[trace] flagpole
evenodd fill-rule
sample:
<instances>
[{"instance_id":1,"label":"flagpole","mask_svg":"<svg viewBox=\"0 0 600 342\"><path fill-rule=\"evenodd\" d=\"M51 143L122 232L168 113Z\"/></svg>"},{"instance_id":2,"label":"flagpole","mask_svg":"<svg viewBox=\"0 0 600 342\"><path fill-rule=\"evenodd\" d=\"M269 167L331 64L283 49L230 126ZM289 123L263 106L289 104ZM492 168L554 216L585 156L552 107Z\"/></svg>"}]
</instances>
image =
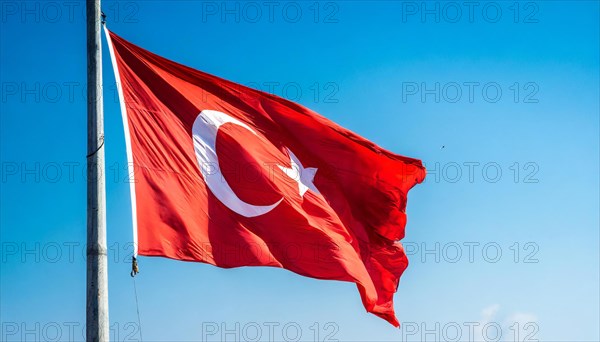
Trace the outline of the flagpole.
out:
<instances>
[{"instance_id":1,"label":"flagpole","mask_svg":"<svg viewBox=\"0 0 600 342\"><path fill-rule=\"evenodd\" d=\"M103 103L102 94L101 15L100 0L86 0L87 39L87 110L88 114L87 165L87 281L86 304L86 341L92 342L109 341L108 295L108 285L106 233L104 156Z\"/></svg>"}]
</instances>

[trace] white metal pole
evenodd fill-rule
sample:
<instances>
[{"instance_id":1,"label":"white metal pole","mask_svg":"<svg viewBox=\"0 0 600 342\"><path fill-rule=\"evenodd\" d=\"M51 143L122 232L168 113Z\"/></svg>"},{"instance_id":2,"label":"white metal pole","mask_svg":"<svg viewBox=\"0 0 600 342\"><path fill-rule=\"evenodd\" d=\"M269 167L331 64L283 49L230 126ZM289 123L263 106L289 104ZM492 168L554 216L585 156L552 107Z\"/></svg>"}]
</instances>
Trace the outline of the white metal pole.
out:
<instances>
[{"instance_id":1,"label":"white metal pole","mask_svg":"<svg viewBox=\"0 0 600 342\"><path fill-rule=\"evenodd\" d=\"M102 92L101 20L101 11L100 0L86 0L87 33L87 110L88 114L87 167L87 278L86 309L86 341L91 342L109 341L108 292L108 284L106 232L104 155L103 105Z\"/></svg>"}]
</instances>

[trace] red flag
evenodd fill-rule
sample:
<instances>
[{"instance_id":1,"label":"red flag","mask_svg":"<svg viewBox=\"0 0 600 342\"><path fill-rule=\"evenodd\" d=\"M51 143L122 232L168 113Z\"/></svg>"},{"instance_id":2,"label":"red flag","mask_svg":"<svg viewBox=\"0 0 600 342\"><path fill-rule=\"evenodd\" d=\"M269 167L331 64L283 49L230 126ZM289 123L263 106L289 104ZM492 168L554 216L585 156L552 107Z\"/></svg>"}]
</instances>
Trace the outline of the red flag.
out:
<instances>
[{"instance_id":1,"label":"red flag","mask_svg":"<svg viewBox=\"0 0 600 342\"><path fill-rule=\"evenodd\" d=\"M284 268L308 277L355 282L366 309L398 327L393 306L393 295L408 261L399 240L404 237L407 191L425 178L425 170L419 160L394 154L302 106L279 97L255 90L179 64L151 53L107 31L122 104L128 156L135 181L131 183L134 230L139 255L168 257L172 259L203 262L225 268L245 266L270 266Z\"/></svg>"}]
</instances>

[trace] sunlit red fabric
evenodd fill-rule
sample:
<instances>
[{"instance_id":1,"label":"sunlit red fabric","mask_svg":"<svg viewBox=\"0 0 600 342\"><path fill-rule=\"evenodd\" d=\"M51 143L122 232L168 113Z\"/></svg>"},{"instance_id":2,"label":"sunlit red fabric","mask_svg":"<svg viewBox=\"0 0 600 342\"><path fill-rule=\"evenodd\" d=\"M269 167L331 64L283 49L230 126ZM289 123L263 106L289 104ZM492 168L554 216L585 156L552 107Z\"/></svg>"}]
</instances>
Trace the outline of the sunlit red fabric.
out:
<instances>
[{"instance_id":1,"label":"sunlit red fabric","mask_svg":"<svg viewBox=\"0 0 600 342\"><path fill-rule=\"evenodd\" d=\"M168 257L173 259L202 262L226 268L245 266L267 266L280 267L308 277L355 282L358 288L365 308L394 325L399 325L394 313L393 300L400 278L409 263L399 240L404 237L407 191L425 179L425 170L419 160L394 154L296 103L228 81L165 59L128 42L114 33L110 33L123 89L134 168L139 255ZM225 113L249 126L255 133L236 125L224 124L218 132L216 149L223 178L243 201L256 205L268 205L282 198L282 202L268 213L254 217L245 217L234 212L215 197L204 181L195 153L192 137L192 127L200 112L208 109ZM298 183L285 174L278 165L291 167L288 149L295 154L304 167L318 169L313 181L320 195L309 189L302 197L298 191Z\"/></svg>"}]
</instances>

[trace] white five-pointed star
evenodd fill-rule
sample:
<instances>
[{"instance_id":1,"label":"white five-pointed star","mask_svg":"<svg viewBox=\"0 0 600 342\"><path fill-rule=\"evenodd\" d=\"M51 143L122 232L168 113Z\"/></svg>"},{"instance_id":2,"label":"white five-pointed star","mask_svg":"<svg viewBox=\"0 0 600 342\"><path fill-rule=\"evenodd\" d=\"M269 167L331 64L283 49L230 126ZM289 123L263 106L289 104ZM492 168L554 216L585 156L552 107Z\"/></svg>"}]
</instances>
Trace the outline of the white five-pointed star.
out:
<instances>
[{"instance_id":1,"label":"white five-pointed star","mask_svg":"<svg viewBox=\"0 0 600 342\"><path fill-rule=\"evenodd\" d=\"M279 165L278 166L286 175L298 183L299 193L302 198L308 189L309 189L318 194L320 193L313 182L316 173L318 169L310 167L304 168L302 164L298 159L291 151L292 150L287 149L288 153L290 157L291 167L289 168Z\"/></svg>"}]
</instances>

